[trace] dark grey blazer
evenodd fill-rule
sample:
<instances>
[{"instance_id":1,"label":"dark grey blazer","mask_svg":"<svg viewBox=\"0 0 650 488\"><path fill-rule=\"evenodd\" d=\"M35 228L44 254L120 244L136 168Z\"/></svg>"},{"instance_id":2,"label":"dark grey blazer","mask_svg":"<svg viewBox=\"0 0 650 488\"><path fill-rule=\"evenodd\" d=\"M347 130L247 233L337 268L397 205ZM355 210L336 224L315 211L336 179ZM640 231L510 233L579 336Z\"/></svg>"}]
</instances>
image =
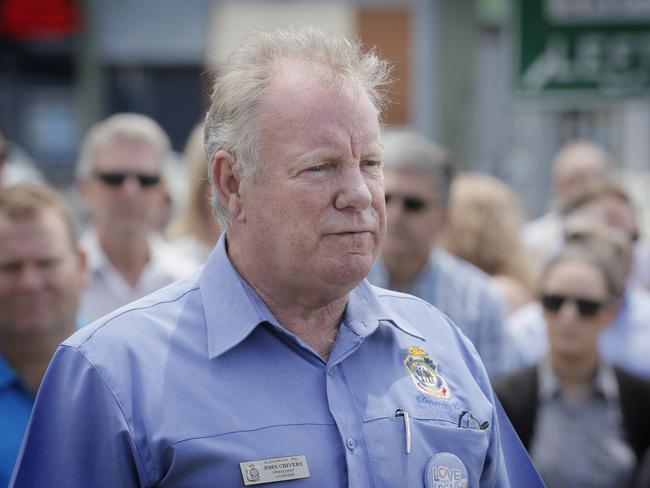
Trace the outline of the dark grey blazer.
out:
<instances>
[{"instance_id":1,"label":"dark grey blazer","mask_svg":"<svg viewBox=\"0 0 650 488\"><path fill-rule=\"evenodd\" d=\"M636 455L638 467L633 487L650 488L650 382L614 366L619 389L623 422L623 427L629 442ZM537 366L532 366L499 379L494 383L493 387L509 418L525 447L529 450L534 434L534 429L537 411L538 383Z\"/></svg>"}]
</instances>

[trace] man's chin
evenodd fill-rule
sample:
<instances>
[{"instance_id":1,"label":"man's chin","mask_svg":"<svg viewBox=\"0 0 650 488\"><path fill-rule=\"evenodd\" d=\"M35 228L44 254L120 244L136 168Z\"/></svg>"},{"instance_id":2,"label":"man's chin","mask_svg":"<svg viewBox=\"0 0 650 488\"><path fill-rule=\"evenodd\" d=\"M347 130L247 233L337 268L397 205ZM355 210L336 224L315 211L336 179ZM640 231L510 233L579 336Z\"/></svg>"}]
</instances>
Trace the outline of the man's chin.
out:
<instances>
[{"instance_id":1,"label":"man's chin","mask_svg":"<svg viewBox=\"0 0 650 488\"><path fill-rule=\"evenodd\" d=\"M373 262L372 256L353 254L345 256L327 270L327 282L339 286L353 288L366 278L370 272Z\"/></svg>"}]
</instances>

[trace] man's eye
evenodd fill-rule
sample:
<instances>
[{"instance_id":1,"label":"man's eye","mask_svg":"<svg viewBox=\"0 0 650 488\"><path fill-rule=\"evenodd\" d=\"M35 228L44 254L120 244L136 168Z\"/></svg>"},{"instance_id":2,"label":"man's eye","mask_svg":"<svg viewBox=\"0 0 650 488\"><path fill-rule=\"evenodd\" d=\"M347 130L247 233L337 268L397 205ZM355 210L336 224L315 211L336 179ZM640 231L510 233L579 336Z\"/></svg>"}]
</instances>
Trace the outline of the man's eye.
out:
<instances>
[{"instance_id":1,"label":"man's eye","mask_svg":"<svg viewBox=\"0 0 650 488\"><path fill-rule=\"evenodd\" d=\"M17 273L20 269L21 267L21 263L17 262L7 262L9 263L4 263L0 264L0 273L9 274L13 274Z\"/></svg>"},{"instance_id":2,"label":"man's eye","mask_svg":"<svg viewBox=\"0 0 650 488\"><path fill-rule=\"evenodd\" d=\"M326 169L327 166L325 165L317 165L308 168L308 171L313 172L320 172Z\"/></svg>"},{"instance_id":3,"label":"man's eye","mask_svg":"<svg viewBox=\"0 0 650 488\"><path fill-rule=\"evenodd\" d=\"M49 269L55 267L59 262L59 260L55 258L45 258L40 260L37 263L40 269Z\"/></svg>"},{"instance_id":4,"label":"man's eye","mask_svg":"<svg viewBox=\"0 0 650 488\"><path fill-rule=\"evenodd\" d=\"M373 160L363 160L362 163L363 166L372 167L378 167L382 165L381 161Z\"/></svg>"}]
</instances>

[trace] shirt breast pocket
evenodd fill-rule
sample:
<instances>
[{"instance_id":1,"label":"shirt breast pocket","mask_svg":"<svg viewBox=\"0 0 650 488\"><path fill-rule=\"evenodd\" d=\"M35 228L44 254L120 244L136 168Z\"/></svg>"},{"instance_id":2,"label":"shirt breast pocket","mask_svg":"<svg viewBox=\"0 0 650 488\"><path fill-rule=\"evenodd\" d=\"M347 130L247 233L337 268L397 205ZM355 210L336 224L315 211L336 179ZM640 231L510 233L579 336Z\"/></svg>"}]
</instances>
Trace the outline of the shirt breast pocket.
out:
<instances>
[{"instance_id":1,"label":"shirt breast pocket","mask_svg":"<svg viewBox=\"0 0 650 488\"><path fill-rule=\"evenodd\" d=\"M425 486L425 472L429 460L438 454L449 453L457 457L467 470L468 488L478 487L485 462L491 434L490 430L483 425L458 425L448 420L433 418L422 418L403 416L395 416L367 420L364 424L370 458L378 485L382 487L393 487L397 486L420 487Z\"/></svg>"}]
</instances>

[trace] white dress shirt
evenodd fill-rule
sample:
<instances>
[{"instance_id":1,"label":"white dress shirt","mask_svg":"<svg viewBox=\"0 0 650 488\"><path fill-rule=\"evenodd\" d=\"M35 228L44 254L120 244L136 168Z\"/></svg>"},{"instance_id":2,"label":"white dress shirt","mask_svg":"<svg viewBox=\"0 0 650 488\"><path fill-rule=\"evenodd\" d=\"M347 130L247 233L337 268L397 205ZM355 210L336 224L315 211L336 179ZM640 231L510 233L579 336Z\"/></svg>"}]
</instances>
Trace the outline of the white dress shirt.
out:
<instances>
[{"instance_id":1,"label":"white dress shirt","mask_svg":"<svg viewBox=\"0 0 650 488\"><path fill-rule=\"evenodd\" d=\"M82 324L86 324L116 309L182 278L186 277L198 269L201 264L176 251L158 234L152 234L149 239L150 258L142 272L135 287L132 287L111 263L101 247L96 232L90 230L84 234L80 241L80 245L87 255L88 263L88 283L82 294L79 315Z\"/></svg>"}]
</instances>

